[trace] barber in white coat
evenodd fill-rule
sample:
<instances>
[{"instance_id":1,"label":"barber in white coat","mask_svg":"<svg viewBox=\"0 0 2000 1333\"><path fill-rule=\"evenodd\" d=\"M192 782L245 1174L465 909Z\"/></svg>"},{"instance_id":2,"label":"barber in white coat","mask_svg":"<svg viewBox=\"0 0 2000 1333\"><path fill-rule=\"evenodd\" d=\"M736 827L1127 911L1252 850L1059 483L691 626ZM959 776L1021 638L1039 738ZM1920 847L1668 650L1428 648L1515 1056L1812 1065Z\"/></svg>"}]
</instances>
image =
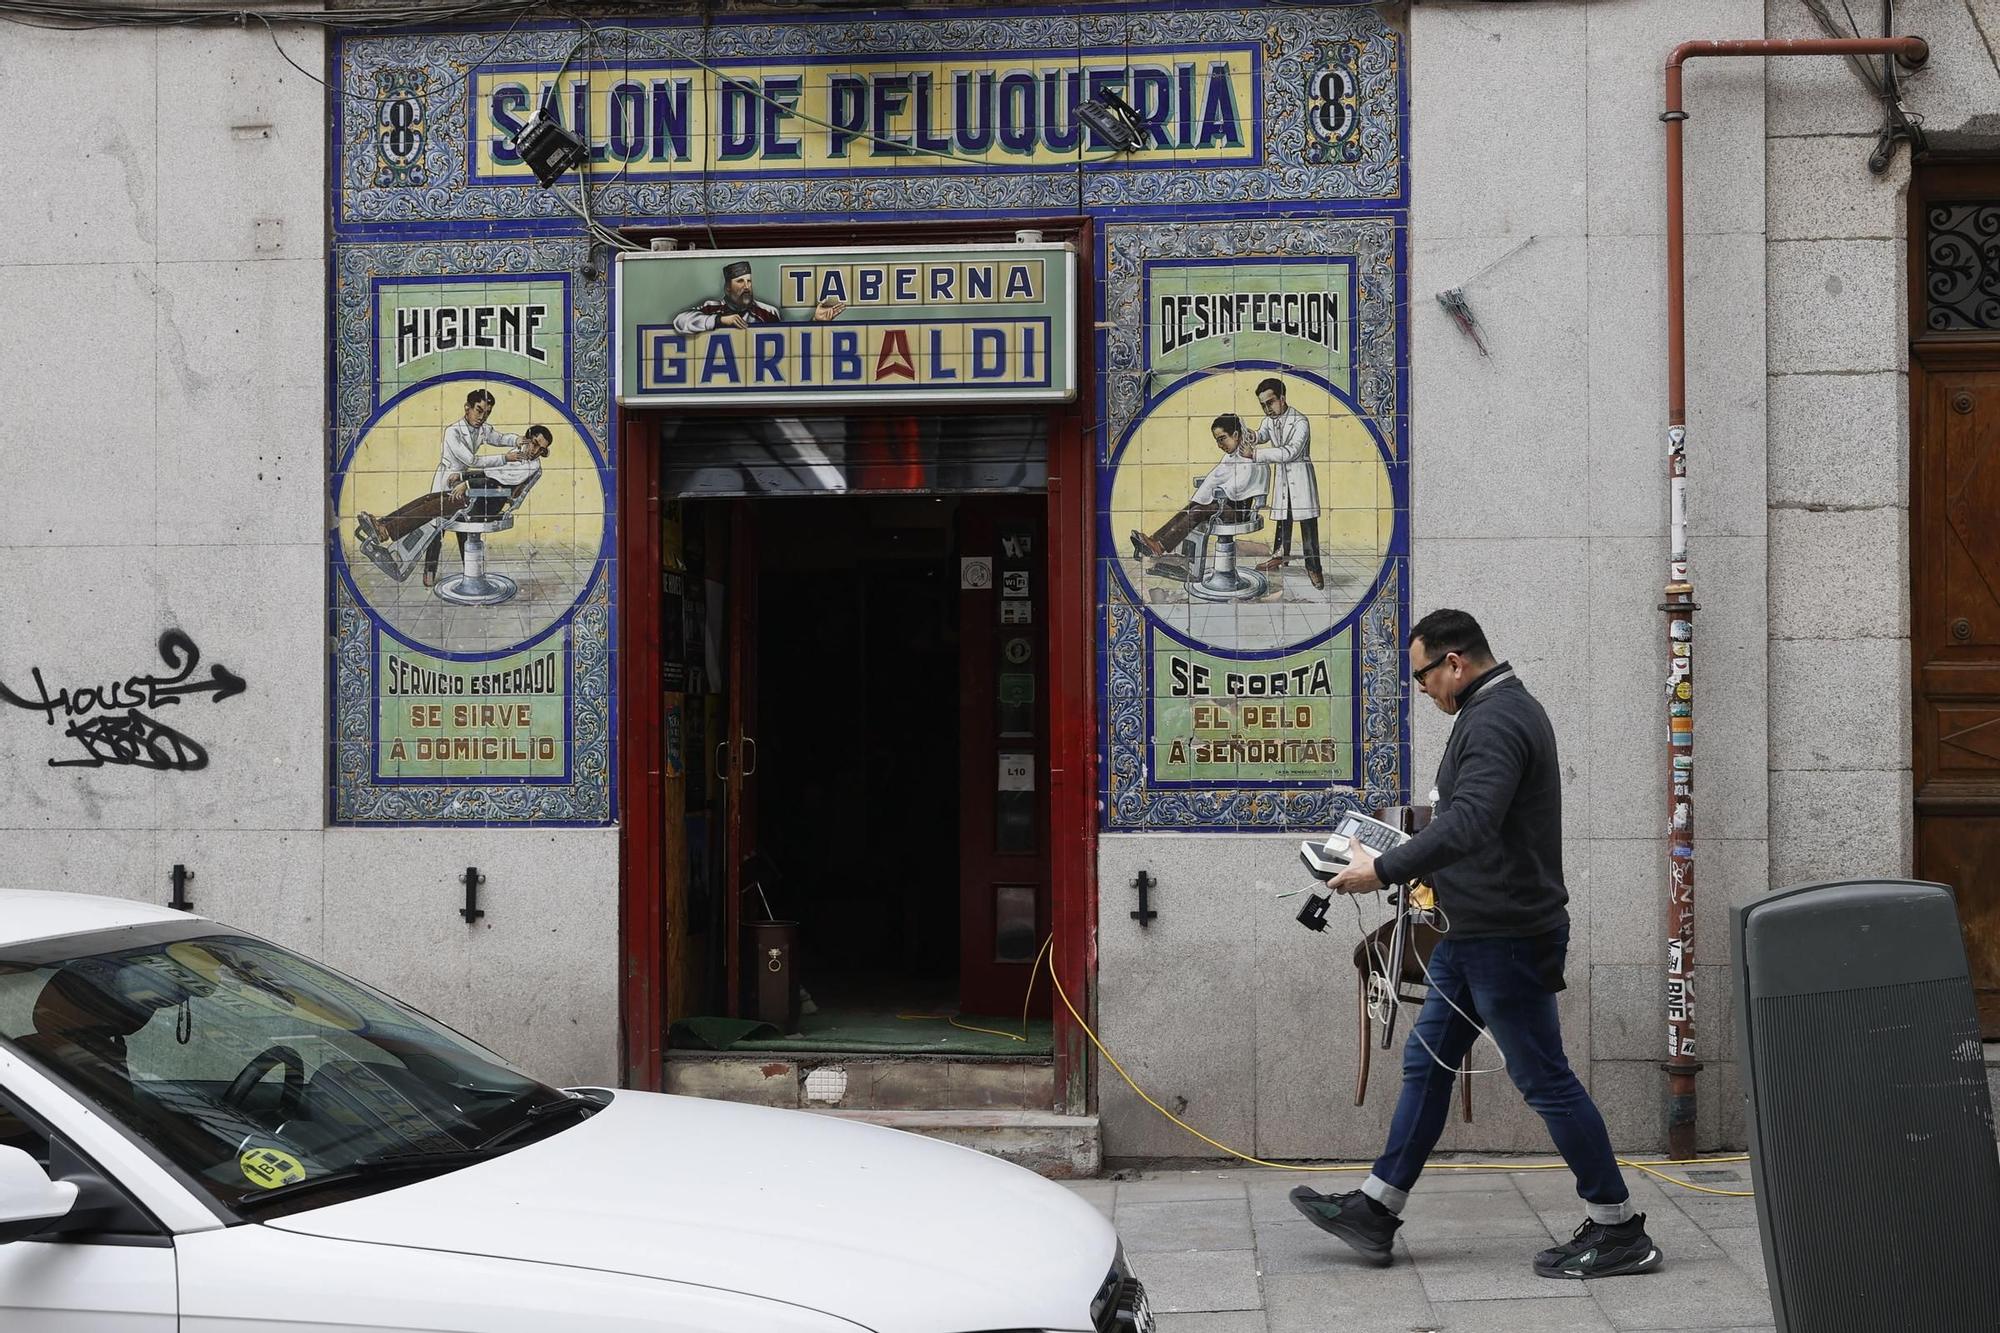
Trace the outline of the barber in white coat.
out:
<instances>
[{"instance_id":1,"label":"barber in white coat","mask_svg":"<svg viewBox=\"0 0 2000 1333\"><path fill-rule=\"evenodd\" d=\"M463 418L447 427L442 443L440 464L434 476L431 493L447 492L457 485L468 470L483 470L533 457L518 448L520 436L498 432L486 424L496 402L493 394L485 388L476 388L467 395ZM423 583L427 588L435 584L443 536L442 529L425 552ZM454 533L462 558L466 534ZM482 453L481 450L504 450L504 453Z\"/></svg>"},{"instance_id":2,"label":"barber in white coat","mask_svg":"<svg viewBox=\"0 0 2000 1333\"><path fill-rule=\"evenodd\" d=\"M1324 588L1318 529L1319 501L1315 471L1309 455L1310 426L1304 414L1288 406L1284 381L1274 377L1261 380L1255 392L1267 419L1257 429L1255 459L1272 465L1271 491L1266 505L1275 522L1272 556L1258 566L1265 571L1280 569L1290 558L1292 522L1299 522L1307 576L1315 589Z\"/></svg>"}]
</instances>

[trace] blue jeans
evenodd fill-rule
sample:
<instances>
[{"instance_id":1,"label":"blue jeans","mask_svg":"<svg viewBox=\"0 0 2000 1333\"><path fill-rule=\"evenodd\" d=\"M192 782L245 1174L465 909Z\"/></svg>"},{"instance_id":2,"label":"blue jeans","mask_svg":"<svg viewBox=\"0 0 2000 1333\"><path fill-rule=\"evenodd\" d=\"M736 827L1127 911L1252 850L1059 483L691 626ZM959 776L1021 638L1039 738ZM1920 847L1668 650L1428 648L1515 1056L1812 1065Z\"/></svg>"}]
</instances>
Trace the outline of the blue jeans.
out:
<instances>
[{"instance_id":1,"label":"blue jeans","mask_svg":"<svg viewBox=\"0 0 2000 1333\"><path fill-rule=\"evenodd\" d=\"M1570 1067L1563 1050L1554 985L1558 986L1570 933L1566 925L1543 936L1523 938L1442 939L1429 959L1430 990L1404 1052L1404 1081L1385 1150L1372 1169L1376 1178L1403 1192L1415 1185L1448 1117L1455 1070L1476 1039L1475 1026L1451 1007L1446 998L1491 1032L1505 1058L1507 1072L1529 1106L1542 1116L1554 1144L1577 1178L1580 1198L1590 1204L1617 1205L1629 1197L1602 1116Z\"/></svg>"}]
</instances>

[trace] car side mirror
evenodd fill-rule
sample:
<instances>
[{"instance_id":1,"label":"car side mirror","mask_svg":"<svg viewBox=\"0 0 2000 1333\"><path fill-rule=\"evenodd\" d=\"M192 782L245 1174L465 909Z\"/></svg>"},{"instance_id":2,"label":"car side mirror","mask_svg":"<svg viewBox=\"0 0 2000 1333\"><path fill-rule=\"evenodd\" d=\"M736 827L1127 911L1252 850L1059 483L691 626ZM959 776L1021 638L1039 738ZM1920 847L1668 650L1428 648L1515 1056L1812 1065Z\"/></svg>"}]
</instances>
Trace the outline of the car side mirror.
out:
<instances>
[{"instance_id":1,"label":"car side mirror","mask_svg":"<svg viewBox=\"0 0 2000 1333\"><path fill-rule=\"evenodd\" d=\"M0 1146L0 1245L34 1236L70 1213L78 1194L78 1187L73 1183L53 1181L32 1156L17 1148Z\"/></svg>"}]
</instances>

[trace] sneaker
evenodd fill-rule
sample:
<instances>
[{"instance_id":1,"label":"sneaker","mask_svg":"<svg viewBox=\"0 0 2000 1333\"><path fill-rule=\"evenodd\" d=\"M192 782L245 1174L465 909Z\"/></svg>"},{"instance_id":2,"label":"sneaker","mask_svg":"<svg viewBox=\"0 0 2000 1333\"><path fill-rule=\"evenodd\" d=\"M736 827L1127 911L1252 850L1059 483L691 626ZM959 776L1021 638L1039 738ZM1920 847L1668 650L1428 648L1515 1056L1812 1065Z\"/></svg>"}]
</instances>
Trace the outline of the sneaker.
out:
<instances>
[{"instance_id":1,"label":"sneaker","mask_svg":"<svg viewBox=\"0 0 2000 1333\"><path fill-rule=\"evenodd\" d=\"M1304 1185L1290 1191L1291 1203L1315 1226L1343 1240L1379 1268L1392 1264L1392 1242L1402 1220L1359 1190L1332 1196L1321 1194Z\"/></svg>"},{"instance_id":2,"label":"sneaker","mask_svg":"<svg viewBox=\"0 0 2000 1333\"><path fill-rule=\"evenodd\" d=\"M1533 1269L1541 1277L1565 1279L1590 1279L1644 1273L1659 1267L1664 1256L1645 1231L1645 1214L1639 1214L1623 1224L1605 1225L1586 1219L1576 1230L1571 1241L1536 1254Z\"/></svg>"}]
</instances>

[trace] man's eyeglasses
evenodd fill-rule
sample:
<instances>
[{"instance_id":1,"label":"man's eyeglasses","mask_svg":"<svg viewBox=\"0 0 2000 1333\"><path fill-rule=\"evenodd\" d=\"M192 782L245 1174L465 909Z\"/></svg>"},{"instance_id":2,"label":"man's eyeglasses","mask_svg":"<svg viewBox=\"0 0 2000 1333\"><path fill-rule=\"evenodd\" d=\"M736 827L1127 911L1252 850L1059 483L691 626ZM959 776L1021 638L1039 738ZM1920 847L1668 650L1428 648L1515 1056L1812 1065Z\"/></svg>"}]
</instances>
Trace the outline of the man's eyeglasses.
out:
<instances>
[{"instance_id":1,"label":"man's eyeglasses","mask_svg":"<svg viewBox=\"0 0 2000 1333\"><path fill-rule=\"evenodd\" d=\"M1446 662L1452 654L1448 652L1440 655L1428 663L1412 672L1412 680L1421 687L1428 674Z\"/></svg>"}]
</instances>

